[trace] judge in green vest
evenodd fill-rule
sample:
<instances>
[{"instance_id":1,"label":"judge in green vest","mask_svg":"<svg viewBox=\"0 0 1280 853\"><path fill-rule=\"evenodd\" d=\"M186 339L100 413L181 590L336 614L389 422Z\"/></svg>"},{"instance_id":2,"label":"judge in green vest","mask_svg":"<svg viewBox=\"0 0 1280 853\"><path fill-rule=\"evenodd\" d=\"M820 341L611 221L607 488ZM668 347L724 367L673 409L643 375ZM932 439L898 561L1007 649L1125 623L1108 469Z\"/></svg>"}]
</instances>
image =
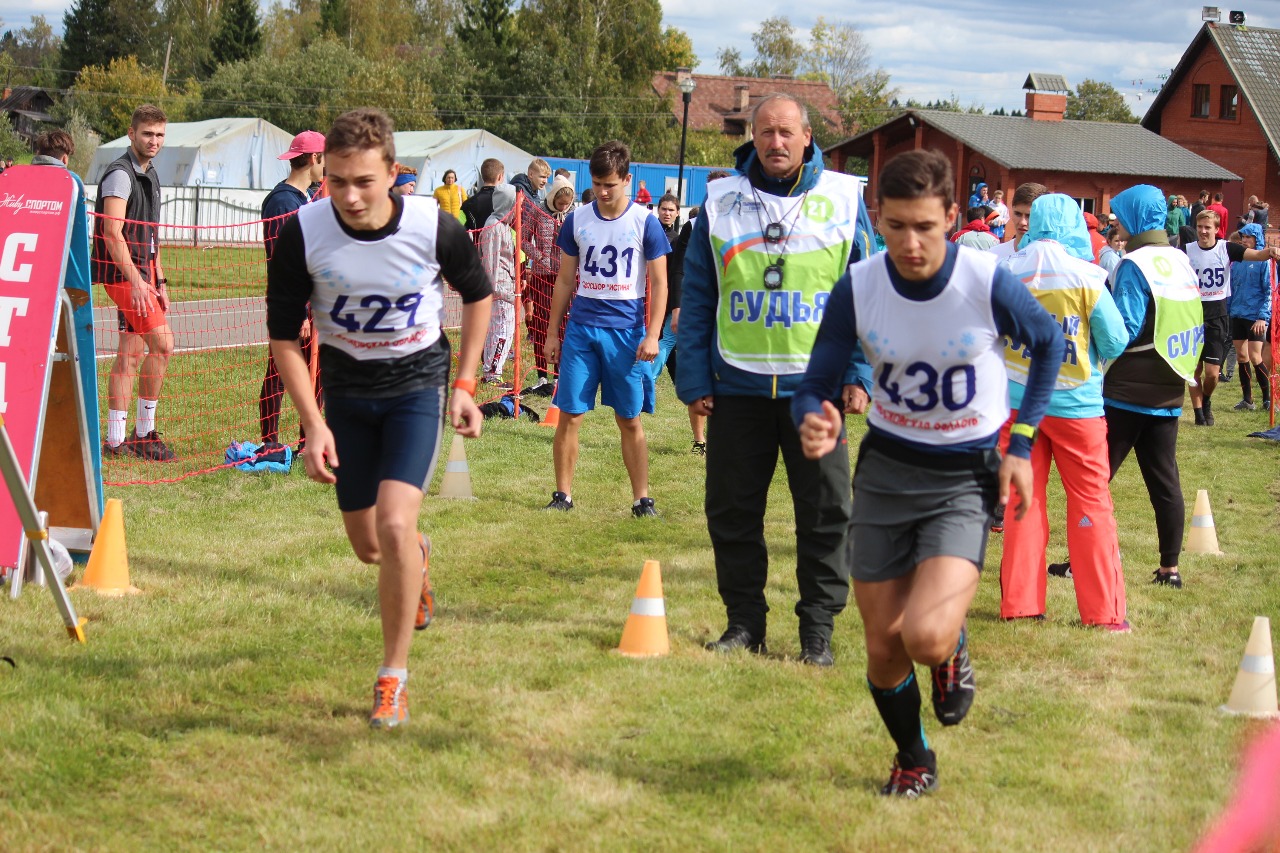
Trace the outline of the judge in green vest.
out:
<instances>
[{"instance_id":1,"label":"judge in green vest","mask_svg":"<svg viewBox=\"0 0 1280 853\"><path fill-rule=\"evenodd\" d=\"M1160 560L1152 581L1163 586L1181 589L1182 581L1178 568L1184 530L1185 508L1176 457L1177 432L1187 383L1193 378L1200 351L1204 345L1203 314L1196 275L1184 253L1171 247L1165 230L1166 206L1161 190L1151 185L1136 185L1115 196L1110 204L1126 242L1126 254L1115 272L1113 295L1130 337L1126 350L1106 367L1103 389L1111 477L1132 450L1135 454L1155 512Z\"/></svg>"},{"instance_id":2,"label":"judge in green vest","mask_svg":"<svg viewBox=\"0 0 1280 853\"><path fill-rule=\"evenodd\" d=\"M729 624L721 637L706 644L711 651L766 653L766 585L769 555L764 536L765 501L781 453L795 514L799 641L798 660L817 666L832 666L831 637L835 618L848 600L847 528L851 502L848 452L842 451L814 460L805 459L790 414L790 398L803 376L830 291L851 263L866 256L873 241L860 178L823 170L821 151L814 145L806 107L790 95L770 95L757 104L752 115L753 140L735 151L737 173L710 183L685 256L682 305L677 327L677 394L693 414L708 416L705 507L718 584ZM851 360L837 405L849 412L865 408L870 381Z\"/></svg>"}]
</instances>

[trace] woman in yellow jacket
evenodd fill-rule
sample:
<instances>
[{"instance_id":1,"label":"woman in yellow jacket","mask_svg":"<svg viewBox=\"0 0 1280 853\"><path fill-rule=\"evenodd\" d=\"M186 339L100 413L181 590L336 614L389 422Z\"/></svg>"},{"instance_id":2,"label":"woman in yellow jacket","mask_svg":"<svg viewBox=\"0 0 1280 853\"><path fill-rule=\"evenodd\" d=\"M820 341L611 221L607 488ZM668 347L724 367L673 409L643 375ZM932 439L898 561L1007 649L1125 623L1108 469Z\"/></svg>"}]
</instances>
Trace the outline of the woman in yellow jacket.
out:
<instances>
[{"instance_id":1,"label":"woman in yellow jacket","mask_svg":"<svg viewBox=\"0 0 1280 853\"><path fill-rule=\"evenodd\" d=\"M433 194L442 211L456 217L460 211L462 203L466 200L467 196L461 186L457 184L457 177L454 170L447 170L443 176L443 184L435 189Z\"/></svg>"}]
</instances>

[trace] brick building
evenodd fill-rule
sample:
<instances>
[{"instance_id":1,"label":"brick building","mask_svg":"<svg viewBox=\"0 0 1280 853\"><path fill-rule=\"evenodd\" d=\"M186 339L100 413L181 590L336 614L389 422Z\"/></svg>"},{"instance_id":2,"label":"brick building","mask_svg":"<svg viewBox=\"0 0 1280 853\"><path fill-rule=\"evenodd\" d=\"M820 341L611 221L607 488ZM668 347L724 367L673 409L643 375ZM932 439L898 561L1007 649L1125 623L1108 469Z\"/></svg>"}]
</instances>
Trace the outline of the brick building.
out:
<instances>
[{"instance_id":1,"label":"brick building","mask_svg":"<svg viewBox=\"0 0 1280 853\"><path fill-rule=\"evenodd\" d=\"M751 135L750 114L755 105L767 95L780 93L792 95L809 107L811 124L824 123L827 132L838 132L842 125L835 93L825 82L802 80L784 76L765 78L694 74L686 67L672 72L661 72L654 75L651 86L660 98L671 94L673 117L677 124L681 122L683 107L679 83L688 76L694 78L695 86L689 110L689 130L716 130L726 135L748 139Z\"/></svg>"},{"instance_id":2,"label":"brick building","mask_svg":"<svg viewBox=\"0 0 1280 853\"><path fill-rule=\"evenodd\" d=\"M1234 216L1240 213L1247 195L1255 195L1274 204L1280 204L1280 62L1280 30L1206 23L1193 39L1142 121L1144 127L1240 175L1243 181L1223 191L1227 208Z\"/></svg>"},{"instance_id":3,"label":"brick building","mask_svg":"<svg viewBox=\"0 0 1280 853\"><path fill-rule=\"evenodd\" d=\"M1193 200L1200 189L1226 192L1229 186L1239 187L1239 175L1136 124L1064 120L1067 97L1060 92L1028 91L1026 98L1026 118L914 109L824 150L836 170L844 171L849 158L860 157L868 161L867 203L874 209L878 171L890 157L903 151L930 148L950 158L957 182L955 193L961 207L979 182L986 182L991 190L1004 189L1007 204L1018 184L1033 181L1077 199L1086 212L1106 214L1113 196L1133 184L1148 183L1160 187L1166 195L1180 192ZM1052 75L1032 75L1027 84L1045 86L1045 80L1066 82Z\"/></svg>"}]
</instances>

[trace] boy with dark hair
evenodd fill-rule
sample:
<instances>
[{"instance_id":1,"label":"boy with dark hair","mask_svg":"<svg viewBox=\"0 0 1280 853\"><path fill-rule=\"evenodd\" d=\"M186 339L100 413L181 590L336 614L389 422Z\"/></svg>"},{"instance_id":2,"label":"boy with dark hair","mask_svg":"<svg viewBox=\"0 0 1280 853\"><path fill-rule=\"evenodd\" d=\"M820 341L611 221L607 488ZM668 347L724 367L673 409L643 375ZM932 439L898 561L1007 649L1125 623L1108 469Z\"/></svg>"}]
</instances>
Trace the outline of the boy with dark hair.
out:
<instances>
[{"instance_id":1,"label":"boy with dark hair","mask_svg":"<svg viewBox=\"0 0 1280 853\"><path fill-rule=\"evenodd\" d=\"M413 631L430 625L435 598L428 574L429 542L417 529L423 496L439 455L451 349L441 327L446 279L463 300L457 379L448 410L453 427L462 436L478 437L483 419L473 400L476 370L489 317L492 289L472 241L455 218L441 211L433 197L392 195L396 175L393 126L382 111L365 108L341 114L327 134L325 152L329 197L301 209L284 224L268 264L267 323L276 365L308 435L306 473L317 482L334 483L349 542L360 561L379 566L378 590L384 650L375 685L371 727L388 729L408 721L407 666ZM298 340L310 301L326 384L326 413L323 418L311 394L309 371Z\"/></svg>"},{"instance_id":2,"label":"boy with dark hair","mask_svg":"<svg viewBox=\"0 0 1280 853\"><path fill-rule=\"evenodd\" d=\"M647 441L638 415L654 412L655 392L651 363L657 357L666 301L667 280L666 257L672 248L659 222L650 211L629 201L630 153L624 142L612 141L595 148L588 164L597 201L568 213L556 241L562 255L552 298L549 329L559 329L572 297L572 308L565 332L562 358L559 336L549 333L543 348L547 363L558 363L559 377L553 403L562 410L553 445L556 488L546 510L571 511L574 507L571 489L578 453L578 433L584 414L594 408L598 389L602 403L613 408L621 436L622 454L633 492L632 514L637 517L656 516L655 503L648 493ZM649 291L646 317L646 272Z\"/></svg>"},{"instance_id":3,"label":"boy with dark hair","mask_svg":"<svg viewBox=\"0 0 1280 853\"><path fill-rule=\"evenodd\" d=\"M1035 199L1050 192L1045 185L1033 182L1028 182L1017 186L1012 199L1010 224L1014 233L1011 238L989 250L999 258L1006 258L1018 250L1019 244L1028 231L1031 207Z\"/></svg>"},{"instance_id":4,"label":"boy with dark hair","mask_svg":"<svg viewBox=\"0 0 1280 853\"><path fill-rule=\"evenodd\" d=\"M868 658L868 688L898 750L891 775L881 794L913 798L936 788L938 765L920 723L921 697L913 666L919 662L932 670L934 712L943 725L957 725L967 714L975 691L964 620L978 584L991 519L1008 503L1011 486L1019 494L1019 517L1031 503L1030 447L1048 404L1064 349L1061 329L1013 275L990 254L948 242L945 231L956 215L951 164L938 152L921 150L899 154L886 164L879 179L879 227L888 251L852 265L832 290L803 382L793 398L792 411L806 457L816 460L836 450L844 421L831 401L838 395L843 372L858 343L875 371L876 390L854 476L850 548L855 597L863 620ZM1003 351L1005 335L1024 343L1031 354L1024 395L1005 458L996 449L999 432L1010 413ZM865 410L869 400L858 388L857 409Z\"/></svg>"},{"instance_id":5,"label":"boy with dark hair","mask_svg":"<svg viewBox=\"0 0 1280 853\"><path fill-rule=\"evenodd\" d=\"M74 156L75 146L73 137L64 130L53 130L41 134L36 138L33 148L33 165L53 165L38 158L47 158L58 161L64 167L68 165L70 157Z\"/></svg>"}]
</instances>

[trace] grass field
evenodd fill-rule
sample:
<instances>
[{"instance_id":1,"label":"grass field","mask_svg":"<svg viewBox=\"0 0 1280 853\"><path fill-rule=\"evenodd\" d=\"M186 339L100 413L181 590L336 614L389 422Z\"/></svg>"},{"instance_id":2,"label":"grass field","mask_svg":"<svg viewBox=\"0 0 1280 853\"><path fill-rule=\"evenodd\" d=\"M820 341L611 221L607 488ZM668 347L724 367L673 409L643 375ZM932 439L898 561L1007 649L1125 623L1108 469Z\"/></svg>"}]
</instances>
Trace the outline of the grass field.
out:
<instances>
[{"instance_id":1,"label":"grass field","mask_svg":"<svg viewBox=\"0 0 1280 853\"><path fill-rule=\"evenodd\" d=\"M266 290L266 262L262 245L193 247L164 245L160 255L162 267L168 282L167 288L170 299L175 302L263 295ZM110 301L100 283L93 286L93 304L97 306L110 305Z\"/></svg>"},{"instance_id":2,"label":"grass field","mask_svg":"<svg viewBox=\"0 0 1280 853\"><path fill-rule=\"evenodd\" d=\"M662 379L658 414L646 420L660 520L633 521L612 419L603 411L587 419L572 515L540 513L552 487L550 430L517 422L487 422L484 437L467 445L477 502L427 501L421 525L434 538L438 620L415 640L411 666L411 724L391 733L368 731L369 696L381 649L373 570L352 559L330 492L301 476L215 474L165 486L108 489L124 501L133 581L144 593L123 600L71 593L88 626L86 646L68 643L48 594L31 587L17 602L3 600L3 653L17 666L0 666L0 747L5 795L0 850L30 850L891 850L1186 850L1227 798L1239 749L1258 724L1221 715L1255 614L1279 616L1276 445L1242 437L1266 416L1228 411L1237 391L1223 386L1215 429L1183 428L1179 449L1189 513L1196 488L1209 489L1224 557L1184 556L1182 592L1150 586L1156 548L1152 513L1132 458L1114 481L1134 633L1116 636L1080 628L1069 583L1051 578L1048 623L998 621L999 538L995 536L970 623L979 694L964 725L944 731L929 717L925 724L940 758L941 791L921 802L888 802L878 797L893 751L865 689L860 622L852 608L837 620L833 671L798 666L791 505L779 477L766 524L772 561L770 659L713 657L700 648L724 627L702 512L701 461L690 455L685 414ZM644 559L661 560L673 654L658 660L625 660L614 652ZM1052 493L1053 560L1064 555L1061 494Z\"/></svg>"}]
</instances>

